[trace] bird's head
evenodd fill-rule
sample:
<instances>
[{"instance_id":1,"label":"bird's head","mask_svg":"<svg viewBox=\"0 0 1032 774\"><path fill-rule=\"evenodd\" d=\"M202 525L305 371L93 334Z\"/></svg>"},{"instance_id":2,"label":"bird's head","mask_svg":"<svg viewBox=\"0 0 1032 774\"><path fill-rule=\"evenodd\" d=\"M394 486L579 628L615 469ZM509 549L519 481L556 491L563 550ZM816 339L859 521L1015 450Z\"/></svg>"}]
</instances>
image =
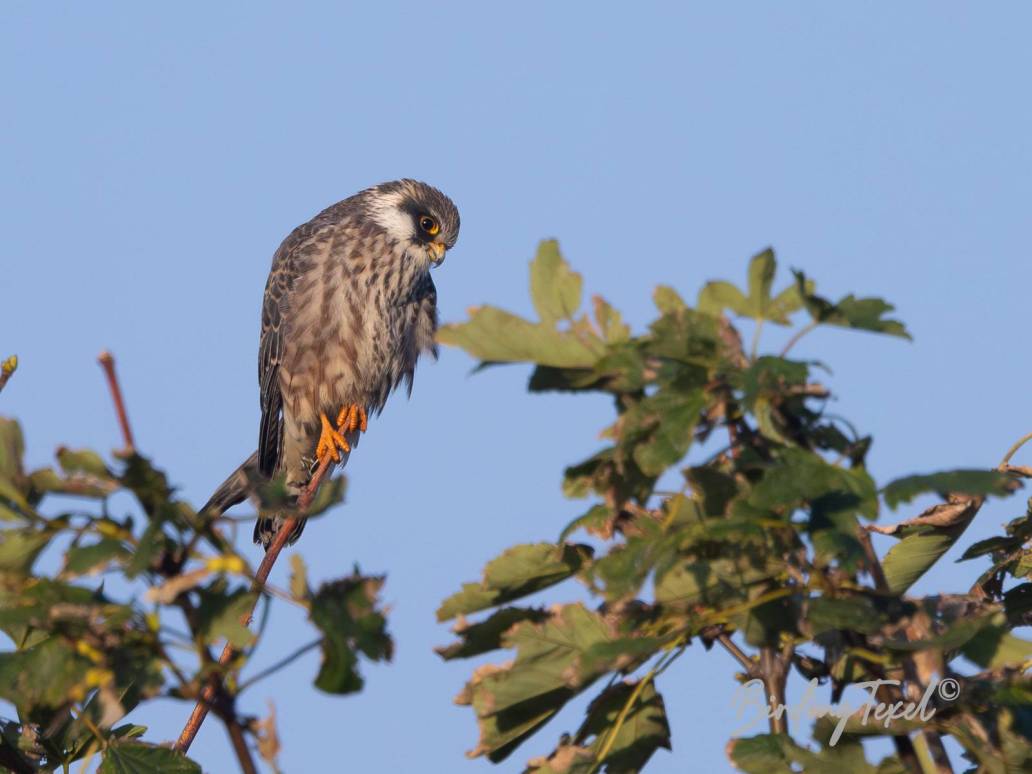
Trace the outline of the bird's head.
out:
<instances>
[{"instance_id":1,"label":"bird's head","mask_svg":"<svg viewBox=\"0 0 1032 774\"><path fill-rule=\"evenodd\" d=\"M369 216L397 243L406 246L407 253L416 260L426 260L428 264L437 265L444 261L445 252L457 242L460 223L459 213L451 199L437 189L425 183L408 179L379 184L362 193Z\"/></svg>"}]
</instances>

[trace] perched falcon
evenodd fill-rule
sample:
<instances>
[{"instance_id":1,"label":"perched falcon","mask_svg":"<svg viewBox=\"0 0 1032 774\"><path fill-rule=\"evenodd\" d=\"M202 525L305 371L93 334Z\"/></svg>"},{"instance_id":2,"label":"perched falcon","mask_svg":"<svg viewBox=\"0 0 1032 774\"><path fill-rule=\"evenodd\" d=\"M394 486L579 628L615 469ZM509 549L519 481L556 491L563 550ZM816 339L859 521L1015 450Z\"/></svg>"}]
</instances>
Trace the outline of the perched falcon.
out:
<instances>
[{"instance_id":1,"label":"perched falcon","mask_svg":"<svg viewBox=\"0 0 1032 774\"><path fill-rule=\"evenodd\" d=\"M423 351L437 355L434 338L437 325L436 290L429 272L456 242L460 223L458 211L447 195L424 183L407 179L374 186L330 207L296 229L283 241L274 256L263 300L259 360L261 417L258 448L218 489L203 510L219 514L248 496L254 476L271 477L285 472L288 490L296 497L315 469L327 456L335 463L345 460L360 432L365 432L368 413L381 411L390 393L404 380L410 393L416 361ZM253 539L267 550L282 521L277 518L259 518ZM288 540L296 542L305 525L301 520Z\"/></svg>"}]
</instances>

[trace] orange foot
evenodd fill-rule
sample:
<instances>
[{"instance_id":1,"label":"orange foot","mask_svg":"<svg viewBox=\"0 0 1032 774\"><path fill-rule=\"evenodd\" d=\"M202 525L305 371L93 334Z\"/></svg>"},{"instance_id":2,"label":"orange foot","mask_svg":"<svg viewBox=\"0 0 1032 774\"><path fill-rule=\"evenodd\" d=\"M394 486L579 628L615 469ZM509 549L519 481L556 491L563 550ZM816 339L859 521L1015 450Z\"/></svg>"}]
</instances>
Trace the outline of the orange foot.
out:
<instances>
[{"instance_id":1,"label":"orange foot","mask_svg":"<svg viewBox=\"0 0 1032 774\"><path fill-rule=\"evenodd\" d=\"M351 404L343 407L337 417L337 425L340 432L352 432L358 428L361 432L366 432L367 428L367 414L365 409L357 404Z\"/></svg>"},{"instance_id":2,"label":"orange foot","mask_svg":"<svg viewBox=\"0 0 1032 774\"><path fill-rule=\"evenodd\" d=\"M340 451L350 452L351 448L345 435L356 430L365 432L367 428L367 414L364 408L356 404L350 404L343 407L337 415L336 429L324 413L320 415L322 430L316 449L316 457L319 464L328 458L336 463L341 461Z\"/></svg>"},{"instance_id":3,"label":"orange foot","mask_svg":"<svg viewBox=\"0 0 1032 774\"><path fill-rule=\"evenodd\" d=\"M320 465L328 458L332 459L335 463L341 461L340 451L349 452L350 446L342 433L334 428L325 414L320 414L322 430L316 449L316 458Z\"/></svg>"}]
</instances>

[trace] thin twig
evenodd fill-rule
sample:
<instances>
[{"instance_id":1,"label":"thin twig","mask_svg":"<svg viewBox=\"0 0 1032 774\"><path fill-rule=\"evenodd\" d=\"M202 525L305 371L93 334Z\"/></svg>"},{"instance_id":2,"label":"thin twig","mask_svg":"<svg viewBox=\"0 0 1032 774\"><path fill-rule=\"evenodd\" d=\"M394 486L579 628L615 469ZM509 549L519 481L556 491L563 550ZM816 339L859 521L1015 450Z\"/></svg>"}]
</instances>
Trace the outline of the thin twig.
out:
<instances>
[{"instance_id":1,"label":"thin twig","mask_svg":"<svg viewBox=\"0 0 1032 774\"><path fill-rule=\"evenodd\" d=\"M863 549L868 566L868 570L874 581L876 589L882 593L888 594L890 591L887 580L880 562L874 549L869 532L865 529L859 528L857 532L857 537Z\"/></svg>"},{"instance_id":2,"label":"thin twig","mask_svg":"<svg viewBox=\"0 0 1032 774\"><path fill-rule=\"evenodd\" d=\"M243 728L233 712L230 716L222 717L232 745L237 756L243 774L257 774L257 770L245 737Z\"/></svg>"},{"instance_id":3,"label":"thin twig","mask_svg":"<svg viewBox=\"0 0 1032 774\"><path fill-rule=\"evenodd\" d=\"M240 683L236 690L237 694L241 693L248 687L283 668L321 644L323 639L318 638L297 649L292 653L246 680Z\"/></svg>"},{"instance_id":4,"label":"thin twig","mask_svg":"<svg viewBox=\"0 0 1032 774\"><path fill-rule=\"evenodd\" d=\"M756 668L756 662L743 651L739 647L726 632L719 635L716 640L720 644L739 662L746 671L747 676L753 676Z\"/></svg>"},{"instance_id":5,"label":"thin twig","mask_svg":"<svg viewBox=\"0 0 1032 774\"><path fill-rule=\"evenodd\" d=\"M588 774L594 774L605 760L609 753L623 724L644 688L650 683L684 652L689 642L685 641L678 647L664 654L646 674L638 682L628 698L614 722L605 742L595 757L589 770Z\"/></svg>"},{"instance_id":6,"label":"thin twig","mask_svg":"<svg viewBox=\"0 0 1032 774\"><path fill-rule=\"evenodd\" d=\"M221 684L219 673L213 673L197 702L173 749L187 752L209 711ZM257 591L261 592L274 564L297 523L299 517L295 516L287 519L282 523L257 570L252 588ZM296 510L303 511L310 506L322 480L332 465L328 456L318 467L308 485L298 498ZM236 648L227 642L218 660L218 664L223 667L227 666L237 654ZM249 626L257 601L257 597L254 605L241 620L243 624Z\"/></svg>"},{"instance_id":7,"label":"thin twig","mask_svg":"<svg viewBox=\"0 0 1032 774\"><path fill-rule=\"evenodd\" d=\"M794 648L790 642L780 651L771 645L760 648L759 671L766 692L770 734L789 734L788 721L786 710L786 694L785 690L789 665Z\"/></svg>"},{"instance_id":8,"label":"thin twig","mask_svg":"<svg viewBox=\"0 0 1032 774\"><path fill-rule=\"evenodd\" d=\"M122 393L116 374L114 357L110 352L104 351L98 357L98 361L105 373L124 440L126 453L131 454L135 453L135 446L128 418Z\"/></svg>"},{"instance_id":9,"label":"thin twig","mask_svg":"<svg viewBox=\"0 0 1032 774\"><path fill-rule=\"evenodd\" d=\"M1005 469L1013 455L1025 444L1032 440L1032 433L1028 433L1015 442L1005 455L998 467L1001 470Z\"/></svg>"},{"instance_id":10,"label":"thin twig","mask_svg":"<svg viewBox=\"0 0 1032 774\"><path fill-rule=\"evenodd\" d=\"M12 355L0 363L0 390L1 392L17 368L18 364L18 359L16 355Z\"/></svg>"},{"instance_id":11,"label":"thin twig","mask_svg":"<svg viewBox=\"0 0 1032 774\"><path fill-rule=\"evenodd\" d=\"M787 343L779 355L784 358L790 350L794 347L796 343L806 335L818 327L819 323L815 321L813 321L797 331Z\"/></svg>"},{"instance_id":12,"label":"thin twig","mask_svg":"<svg viewBox=\"0 0 1032 774\"><path fill-rule=\"evenodd\" d=\"M753 336L751 342L749 361L755 362L757 358L762 329L764 320L762 318L758 318L755 324Z\"/></svg>"}]
</instances>

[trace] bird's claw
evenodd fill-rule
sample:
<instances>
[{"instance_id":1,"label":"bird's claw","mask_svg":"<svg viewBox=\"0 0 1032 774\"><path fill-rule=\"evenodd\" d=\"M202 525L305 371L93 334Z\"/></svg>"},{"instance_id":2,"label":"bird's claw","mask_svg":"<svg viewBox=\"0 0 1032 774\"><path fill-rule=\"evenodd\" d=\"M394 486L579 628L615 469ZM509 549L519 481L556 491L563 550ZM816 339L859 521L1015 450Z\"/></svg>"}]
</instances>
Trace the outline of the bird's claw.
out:
<instances>
[{"instance_id":1,"label":"bird's claw","mask_svg":"<svg viewBox=\"0 0 1032 774\"><path fill-rule=\"evenodd\" d=\"M367 428L367 413L364 407L357 404L351 404L343 407L340 411L337 418L337 427L340 432L353 432L357 429L361 432L366 432Z\"/></svg>"},{"instance_id":2,"label":"bird's claw","mask_svg":"<svg viewBox=\"0 0 1032 774\"><path fill-rule=\"evenodd\" d=\"M320 414L322 429L316 449L316 456L321 465L328 457L336 463L341 461L340 450L350 452L350 446L342 433L333 427L325 414Z\"/></svg>"}]
</instances>

